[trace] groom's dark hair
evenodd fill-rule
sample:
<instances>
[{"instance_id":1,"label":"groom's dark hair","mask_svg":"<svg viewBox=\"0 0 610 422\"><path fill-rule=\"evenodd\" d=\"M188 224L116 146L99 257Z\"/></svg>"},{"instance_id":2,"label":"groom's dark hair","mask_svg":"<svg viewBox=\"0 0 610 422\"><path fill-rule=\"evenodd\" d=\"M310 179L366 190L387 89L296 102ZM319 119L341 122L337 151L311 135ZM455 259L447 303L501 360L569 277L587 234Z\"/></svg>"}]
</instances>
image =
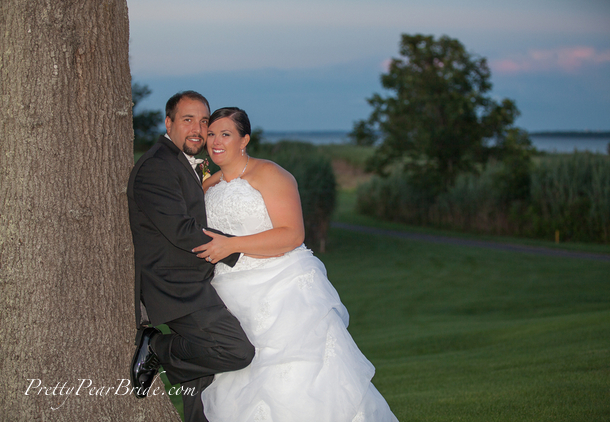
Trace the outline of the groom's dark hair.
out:
<instances>
[{"instance_id":1,"label":"groom's dark hair","mask_svg":"<svg viewBox=\"0 0 610 422\"><path fill-rule=\"evenodd\" d=\"M222 118L229 117L234 123L241 137L244 137L247 133L247 135L251 135L251 125L248 117L245 111L239 108L235 107L225 107L216 110L210 117L209 125L218 120Z\"/></svg>"},{"instance_id":2,"label":"groom's dark hair","mask_svg":"<svg viewBox=\"0 0 610 422\"><path fill-rule=\"evenodd\" d=\"M185 97L194 100L200 101L206 105L209 112L210 110L210 106L208 100L202 95L195 91L190 90L186 91L183 91L175 94L167 101L165 110L166 114L166 117L170 117L173 122L176 114L177 106L180 100Z\"/></svg>"}]
</instances>

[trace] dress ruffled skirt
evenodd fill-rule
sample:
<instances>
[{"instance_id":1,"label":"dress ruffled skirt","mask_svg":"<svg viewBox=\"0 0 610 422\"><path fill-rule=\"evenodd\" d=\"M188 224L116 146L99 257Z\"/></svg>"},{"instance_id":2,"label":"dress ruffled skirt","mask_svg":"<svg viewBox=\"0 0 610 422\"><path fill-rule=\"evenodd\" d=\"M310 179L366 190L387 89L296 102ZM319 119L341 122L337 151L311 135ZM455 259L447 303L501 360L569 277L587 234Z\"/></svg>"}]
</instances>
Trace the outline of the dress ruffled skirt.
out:
<instances>
[{"instance_id":1,"label":"dress ruffled skirt","mask_svg":"<svg viewBox=\"0 0 610 422\"><path fill-rule=\"evenodd\" d=\"M240 371L218 374L213 382L202 394L205 413L210 422L236 422L257 421L290 422L383 422L397 421L385 400L370 382L374 374L374 367L360 351L347 330L349 316L336 291L327 278L325 266L303 246L281 257L261 260L242 256L234 269L218 263L213 284L230 311L237 317L256 350L255 357L250 366Z\"/></svg>"}]
</instances>

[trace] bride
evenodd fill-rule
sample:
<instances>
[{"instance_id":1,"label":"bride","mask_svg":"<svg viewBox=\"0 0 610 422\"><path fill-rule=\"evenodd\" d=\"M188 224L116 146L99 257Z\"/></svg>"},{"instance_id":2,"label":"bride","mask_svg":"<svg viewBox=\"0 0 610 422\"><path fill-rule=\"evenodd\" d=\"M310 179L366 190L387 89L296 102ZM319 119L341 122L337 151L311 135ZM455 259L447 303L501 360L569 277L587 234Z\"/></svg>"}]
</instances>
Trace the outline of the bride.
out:
<instances>
[{"instance_id":1,"label":"bride","mask_svg":"<svg viewBox=\"0 0 610 422\"><path fill-rule=\"evenodd\" d=\"M359 350L347 330L348 314L336 291L327 278L325 267L303 244L304 232L302 213L296 181L291 174L272 162L249 157L246 151L251 131L249 119L243 110L236 108L223 108L214 112L210 119L207 143L208 153L221 170L204 182L208 226L237 236L227 237L205 232L215 240L194 250L199 256L214 263L233 252L245 253L233 268L217 263L213 285L228 308L238 319L256 350L255 357L250 366L242 370L216 375L215 380L202 394L206 417L212 422L271 421L376 422L397 421L386 402L370 381L374 374L374 367Z\"/></svg>"}]
</instances>

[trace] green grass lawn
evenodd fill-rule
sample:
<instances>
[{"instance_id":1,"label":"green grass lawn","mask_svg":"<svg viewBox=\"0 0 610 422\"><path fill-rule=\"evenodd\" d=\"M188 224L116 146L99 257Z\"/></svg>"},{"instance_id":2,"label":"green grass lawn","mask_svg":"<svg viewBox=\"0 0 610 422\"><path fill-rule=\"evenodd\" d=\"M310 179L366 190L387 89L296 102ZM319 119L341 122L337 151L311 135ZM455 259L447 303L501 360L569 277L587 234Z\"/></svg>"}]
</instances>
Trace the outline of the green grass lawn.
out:
<instances>
[{"instance_id":1,"label":"green grass lawn","mask_svg":"<svg viewBox=\"0 0 610 422\"><path fill-rule=\"evenodd\" d=\"M438 244L360 234L334 228L331 232L327 254L320 255L351 316L350 331L361 348L378 369L374 382L401 421L610 421L610 263L540 256Z\"/></svg>"}]
</instances>

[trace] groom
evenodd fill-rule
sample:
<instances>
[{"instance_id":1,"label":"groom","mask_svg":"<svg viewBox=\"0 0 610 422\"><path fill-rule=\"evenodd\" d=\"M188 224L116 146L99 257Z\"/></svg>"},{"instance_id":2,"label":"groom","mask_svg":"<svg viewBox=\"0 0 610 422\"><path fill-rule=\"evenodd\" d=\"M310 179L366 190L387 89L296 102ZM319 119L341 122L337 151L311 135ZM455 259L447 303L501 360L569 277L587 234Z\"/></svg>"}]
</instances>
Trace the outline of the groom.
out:
<instances>
[{"instance_id":1,"label":"groom","mask_svg":"<svg viewBox=\"0 0 610 422\"><path fill-rule=\"evenodd\" d=\"M210 283L213 276L214 266L207 261L198 258L191 250L213 239L203 233L203 229L215 231L207 228L204 194L201 185L201 175L194 158L205 147L210 113L208 100L194 91L185 91L175 95L167 101L165 123L167 131L150 150L139 159L131 173L127 190L131 228L135 252L135 305L137 329L136 348L131 369L132 384L137 397L145 398L161 364L172 384L180 383L183 388L184 413L186 422L205 421L200 394L211 382L215 373L237 370L248 366L254 355L254 348L249 342L238 321L228 310ZM234 267L240 254L233 254L220 261ZM172 334L161 334L154 326L166 323Z\"/></svg>"}]
</instances>

